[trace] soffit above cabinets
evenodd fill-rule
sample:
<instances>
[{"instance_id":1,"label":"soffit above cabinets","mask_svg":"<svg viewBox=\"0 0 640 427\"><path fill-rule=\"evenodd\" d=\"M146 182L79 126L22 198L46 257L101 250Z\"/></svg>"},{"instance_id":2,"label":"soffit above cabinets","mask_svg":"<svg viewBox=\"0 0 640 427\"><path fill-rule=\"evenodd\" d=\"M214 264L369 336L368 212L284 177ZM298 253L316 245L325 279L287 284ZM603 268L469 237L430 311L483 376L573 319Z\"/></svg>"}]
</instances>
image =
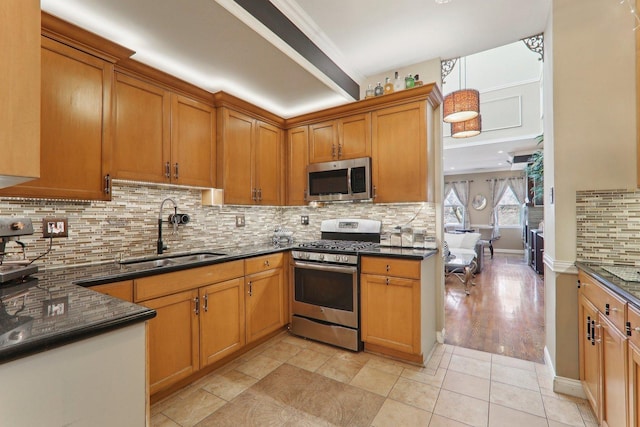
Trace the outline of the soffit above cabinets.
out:
<instances>
[{"instance_id":1,"label":"soffit above cabinets","mask_svg":"<svg viewBox=\"0 0 640 427\"><path fill-rule=\"evenodd\" d=\"M134 59L178 77L211 92L223 90L286 118L353 101L349 91L312 58L306 58L286 43L241 6L242 1L224 0L109 0L42 0L42 10L136 51ZM487 0L483 1L457 0L441 5L429 0L386 0L373 4L359 0L271 0L264 7L276 8L304 33L336 67L357 84L361 84L367 76L435 58L461 56L509 43L542 31L546 24L550 0Z\"/></svg>"}]
</instances>

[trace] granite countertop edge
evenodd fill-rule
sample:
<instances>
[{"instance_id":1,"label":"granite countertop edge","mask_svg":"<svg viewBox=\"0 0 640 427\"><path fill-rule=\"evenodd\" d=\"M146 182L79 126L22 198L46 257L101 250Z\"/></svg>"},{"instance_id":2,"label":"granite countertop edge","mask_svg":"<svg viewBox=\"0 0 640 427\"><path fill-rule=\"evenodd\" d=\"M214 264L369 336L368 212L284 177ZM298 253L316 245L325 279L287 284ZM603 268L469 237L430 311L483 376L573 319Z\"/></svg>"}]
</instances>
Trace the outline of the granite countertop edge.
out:
<instances>
[{"instance_id":1,"label":"granite countertop edge","mask_svg":"<svg viewBox=\"0 0 640 427\"><path fill-rule=\"evenodd\" d=\"M625 300L636 308L640 310L640 283L633 284L637 282L628 282L621 279L603 269L604 265L590 263L586 262L576 261L575 264L578 269L583 271L593 277L600 283ZM638 288L638 292L636 295L632 289L634 287Z\"/></svg>"},{"instance_id":2,"label":"granite countertop edge","mask_svg":"<svg viewBox=\"0 0 640 427\"><path fill-rule=\"evenodd\" d=\"M105 321L75 329L65 330L58 333L45 336L35 340L1 349L0 350L0 364L9 362L40 353L105 333L126 327L131 325L149 320L156 316L155 310L140 306L141 310L127 315L117 316Z\"/></svg>"}]
</instances>

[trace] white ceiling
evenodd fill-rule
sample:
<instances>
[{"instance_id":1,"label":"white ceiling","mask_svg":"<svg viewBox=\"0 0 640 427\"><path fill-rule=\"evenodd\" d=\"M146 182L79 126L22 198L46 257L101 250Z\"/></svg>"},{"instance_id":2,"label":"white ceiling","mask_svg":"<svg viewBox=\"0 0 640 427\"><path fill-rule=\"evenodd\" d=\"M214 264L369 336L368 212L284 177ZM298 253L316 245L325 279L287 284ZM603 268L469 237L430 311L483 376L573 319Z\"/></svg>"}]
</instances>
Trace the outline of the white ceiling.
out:
<instances>
[{"instance_id":1,"label":"white ceiling","mask_svg":"<svg viewBox=\"0 0 640 427\"><path fill-rule=\"evenodd\" d=\"M40 0L43 10L138 52L132 57L212 92L223 90L247 100L285 118L352 101L344 90L270 31L232 0ZM551 0L453 0L443 5L431 0L270 0L328 56L357 83L364 82L367 76L436 58L444 59L463 56L507 44L544 31Z\"/></svg>"}]
</instances>

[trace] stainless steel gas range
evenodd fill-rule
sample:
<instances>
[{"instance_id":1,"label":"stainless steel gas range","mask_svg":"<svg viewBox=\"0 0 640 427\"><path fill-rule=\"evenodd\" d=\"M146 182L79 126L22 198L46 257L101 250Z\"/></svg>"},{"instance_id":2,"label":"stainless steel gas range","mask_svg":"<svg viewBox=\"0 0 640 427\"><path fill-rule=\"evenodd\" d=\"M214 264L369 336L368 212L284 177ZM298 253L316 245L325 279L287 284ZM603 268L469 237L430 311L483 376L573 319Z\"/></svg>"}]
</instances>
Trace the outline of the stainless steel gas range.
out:
<instances>
[{"instance_id":1,"label":"stainless steel gas range","mask_svg":"<svg viewBox=\"0 0 640 427\"><path fill-rule=\"evenodd\" d=\"M361 350L359 309L360 301L358 259L359 251L376 246L380 243L381 221L358 219L335 219L321 221L321 240L299 244L298 248L292 251L292 319L290 330L294 334L356 351Z\"/></svg>"}]
</instances>

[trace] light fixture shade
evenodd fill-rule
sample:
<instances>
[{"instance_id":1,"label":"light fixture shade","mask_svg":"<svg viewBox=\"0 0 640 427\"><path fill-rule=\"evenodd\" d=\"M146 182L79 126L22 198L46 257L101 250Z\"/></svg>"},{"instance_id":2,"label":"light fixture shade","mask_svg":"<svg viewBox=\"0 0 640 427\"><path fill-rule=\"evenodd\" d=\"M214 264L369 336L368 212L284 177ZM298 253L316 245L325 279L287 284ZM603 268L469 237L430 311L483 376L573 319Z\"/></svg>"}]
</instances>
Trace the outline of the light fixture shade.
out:
<instances>
[{"instance_id":1,"label":"light fixture shade","mask_svg":"<svg viewBox=\"0 0 640 427\"><path fill-rule=\"evenodd\" d=\"M479 91L474 89L464 89L462 90L454 91L446 96L444 100L443 115L443 121L449 123L455 123L460 122L478 117L480 104L479 99Z\"/></svg>"},{"instance_id":2,"label":"light fixture shade","mask_svg":"<svg viewBox=\"0 0 640 427\"><path fill-rule=\"evenodd\" d=\"M476 136L481 133L481 115L479 114L474 118L466 121L454 123L451 123L451 136L454 138L466 138Z\"/></svg>"}]
</instances>

